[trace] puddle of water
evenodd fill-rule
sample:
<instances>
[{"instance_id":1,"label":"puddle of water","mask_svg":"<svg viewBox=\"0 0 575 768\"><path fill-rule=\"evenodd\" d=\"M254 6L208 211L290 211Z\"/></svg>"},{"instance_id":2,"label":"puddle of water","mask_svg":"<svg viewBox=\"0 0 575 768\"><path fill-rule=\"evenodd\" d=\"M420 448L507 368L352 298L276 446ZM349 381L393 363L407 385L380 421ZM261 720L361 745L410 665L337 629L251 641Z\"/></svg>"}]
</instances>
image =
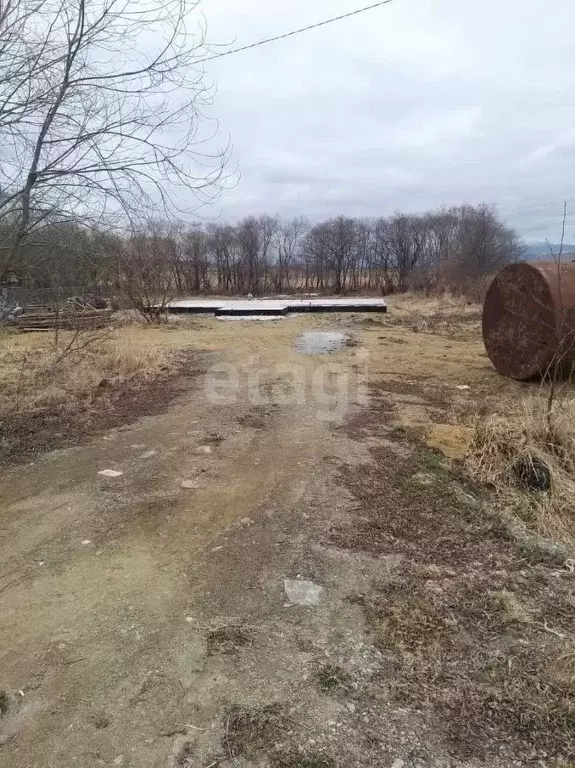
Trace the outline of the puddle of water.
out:
<instances>
[{"instance_id":1,"label":"puddle of water","mask_svg":"<svg viewBox=\"0 0 575 768\"><path fill-rule=\"evenodd\" d=\"M295 348L297 352L310 355L321 354L327 354L343 348L347 340L346 334L342 332L327 332L312 331L305 332L298 336L295 341Z\"/></svg>"}]
</instances>

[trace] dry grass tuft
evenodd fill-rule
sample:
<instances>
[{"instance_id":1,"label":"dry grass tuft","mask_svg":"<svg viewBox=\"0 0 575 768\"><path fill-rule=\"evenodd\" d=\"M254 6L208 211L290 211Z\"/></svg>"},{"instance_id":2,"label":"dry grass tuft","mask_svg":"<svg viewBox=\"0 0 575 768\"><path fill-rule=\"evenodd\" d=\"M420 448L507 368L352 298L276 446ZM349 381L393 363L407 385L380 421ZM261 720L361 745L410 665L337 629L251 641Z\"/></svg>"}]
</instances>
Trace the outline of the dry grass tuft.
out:
<instances>
[{"instance_id":1,"label":"dry grass tuft","mask_svg":"<svg viewBox=\"0 0 575 768\"><path fill-rule=\"evenodd\" d=\"M325 693L340 692L349 692L353 690L353 684L351 675L339 665L327 664L318 669L317 678L320 689Z\"/></svg>"},{"instance_id":2,"label":"dry grass tuft","mask_svg":"<svg viewBox=\"0 0 575 768\"><path fill-rule=\"evenodd\" d=\"M336 768L336 763L332 758L324 755L319 755L303 754L296 751L272 756L270 764L272 768Z\"/></svg>"},{"instance_id":3,"label":"dry grass tuft","mask_svg":"<svg viewBox=\"0 0 575 768\"><path fill-rule=\"evenodd\" d=\"M221 655L231 655L237 653L241 648L251 646L254 641L254 636L252 631L247 627L240 625L226 625L217 628L209 632L207 638L207 646L208 656Z\"/></svg>"},{"instance_id":4,"label":"dry grass tuft","mask_svg":"<svg viewBox=\"0 0 575 768\"><path fill-rule=\"evenodd\" d=\"M229 712L226 720L223 746L231 759L241 756L251 759L255 759L263 753L272 752L278 742L282 741L293 733L292 726L283 706L279 704L272 704L256 709L243 709L236 707Z\"/></svg>"},{"instance_id":5,"label":"dry grass tuft","mask_svg":"<svg viewBox=\"0 0 575 768\"><path fill-rule=\"evenodd\" d=\"M321 753L311 753L300 745L294 745L293 741L298 741L296 732L297 728L296 724L289 716L285 706L277 703L254 709L242 709L236 706L228 713L222 745L230 762L235 764L236 759L240 757L260 765L263 757L270 768L335 768L336 762L328 755Z\"/></svg>"},{"instance_id":6,"label":"dry grass tuft","mask_svg":"<svg viewBox=\"0 0 575 768\"><path fill-rule=\"evenodd\" d=\"M550 410L547 398L542 392L524 398L519 411L511 406L506 414L477 419L467 458L468 464L474 476L497 491L505 507L543 535L570 544L575 543L575 513L573 507L575 492L575 399L565 394L558 397ZM516 469L518 464L536 467L547 467L550 478L550 489L544 492L531 492L521 485Z\"/></svg>"},{"instance_id":7,"label":"dry grass tuft","mask_svg":"<svg viewBox=\"0 0 575 768\"><path fill-rule=\"evenodd\" d=\"M529 610L525 607L514 593L505 589L499 589L490 594L496 606L500 611L504 621L510 623L528 623L532 620Z\"/></svg>"}]
</instances>

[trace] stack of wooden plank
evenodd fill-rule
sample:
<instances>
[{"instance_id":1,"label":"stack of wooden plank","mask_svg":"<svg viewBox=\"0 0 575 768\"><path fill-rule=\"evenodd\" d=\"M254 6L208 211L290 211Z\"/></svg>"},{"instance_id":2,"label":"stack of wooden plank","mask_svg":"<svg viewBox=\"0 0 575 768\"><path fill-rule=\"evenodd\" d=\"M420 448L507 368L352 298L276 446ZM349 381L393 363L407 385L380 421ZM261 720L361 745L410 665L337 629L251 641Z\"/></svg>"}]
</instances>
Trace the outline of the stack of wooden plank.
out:
<instances>
[{"instance_id":1,"label":"stack of wooden plank","mask_svg":"<svg viewBox=\"0 0 575 768\"><path fill-rule=\"evenodd\" d=\"M84 310L66 309L57 313L53 311L47 311L24 313L18 318L17 326L22 332L45 331L51 331L55 329L73 331L77 330L105 328L111 323L112 310Z\"/></svg>"}]
</instances>

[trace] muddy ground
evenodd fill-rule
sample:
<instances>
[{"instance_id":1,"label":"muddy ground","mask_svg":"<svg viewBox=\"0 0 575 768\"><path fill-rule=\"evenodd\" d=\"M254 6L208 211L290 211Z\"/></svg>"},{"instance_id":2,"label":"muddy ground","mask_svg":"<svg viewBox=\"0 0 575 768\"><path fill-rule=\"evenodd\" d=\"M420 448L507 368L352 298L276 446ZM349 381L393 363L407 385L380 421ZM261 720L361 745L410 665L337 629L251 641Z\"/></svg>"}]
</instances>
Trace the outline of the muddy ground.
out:
<instances>
[{"instance_id":1,"label":"muddy ground","mask_svg":"<svg viewBox=\"0 0 575 768\"><path fill-rule=\"evenodd\" d=\"M398 304L388 316L297 317L271 322L229 322L201 319L161 332L174 348L186 344L199 353L171 404L129 423L94 433L85 444L41 454L31 463L2 470L0 490L0 764L11 768L268 766L275 768L568 765L575 760L573 577L563 551L515 529L486 490L473 486L460 462L475 414L521 386L498 378L483 353L476 310L464 308L448 317L429 316ZM328 355L298 354L295 339L305 330L343 330L348 343ZM105 469L123 473L112 477L97 474Z\"/></svg>"}]
</instances>

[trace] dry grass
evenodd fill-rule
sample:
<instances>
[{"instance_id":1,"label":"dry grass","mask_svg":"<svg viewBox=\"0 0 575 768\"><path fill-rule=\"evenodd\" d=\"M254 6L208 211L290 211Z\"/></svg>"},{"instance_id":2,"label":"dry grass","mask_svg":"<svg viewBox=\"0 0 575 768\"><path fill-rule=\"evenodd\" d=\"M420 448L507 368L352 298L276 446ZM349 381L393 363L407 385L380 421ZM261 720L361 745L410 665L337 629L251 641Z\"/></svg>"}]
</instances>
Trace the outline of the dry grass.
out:
<instances>
[{"instance_id":1,"label":"dry grass","mask_svg":"<svg viewBox=\"0 0 575 768\"><path fill-rule=\"evenodd\" d=\"M469 413L460 413L464 424L471 423L471 442L467 451L466 461L473 478L497 491L502 508L537 532L549 538L571 545L575 543L575 514L572 501L575 496L575 401L572 388L568 385L559 391L550 412L548 408L548 388L544 386L526 391L525 387L501 378L492 379L488 362L479 363L478 351L454 362L451 351L442 361L441 370L437 370L437 362L443 352L438 343L434 348L432 339L446 337L457 342L478 342L477 350L484 351L480 341L480 323L481 307L457 296L447 294L433 299L414 293L392 298L390 319L395 324L425 335L425 342L434 351L436 370L432 375L440 378L443 383L471 383L468 403L460 403L461 407L469 406ZM551 488L544 492L529 491L519 482L517 466L521 464L548 467L551 478ZM459 454L453 456L434 440L435 433L443 429L442 425L432 424L426 431L429 445L438 447L453 458L460 458ZM423 355L419 359L409 358L416 373L422 368ZM473 408L481 408L489 413L473 420ZM417 342L410 342L412 346L422 353ZM457 346L457 355L461 356L462 348ZM462 427L462 438L469 430ZM445 429L456 429L450 423Z\"/></svg>"},{"instance_id":2,"label":"dry grass","mask_svg":"<svg viewBox=\"0 0 575 768\"><path fill-rule=\"evenodd\" d=\"M374 644L386 660L378 683L398 706L425 712L435 732L454 756L482 758L499 752L521 764L540 758L561 758L575 753L575 658L572 632L572 578L564 567L565 557L557 559L540 549L528 552L522 538L517 541L496 505L481 505L482 493L452 464L413 441L410 455L400 455L384 445L369 448L373 461L359 472L342 467L340 478L357 503L355 515L330 530L330 544L379 556L402 554L403 562L390 579L375 583L373 589L350 597L364 612ZM546 494L529 493L511 485L511 467L516 455L507 432L526 420L508 408L509 427L495 446L492 437L487 442L492 451L479 452L484 482L487 476L518 496L524 502ZM384 399L380 401L378 419L375 403L368 417L359 414L347 424L350 435L377 435L378 425L393 418ZM554 412L555 442L569 450L570 430L563 414L568 405L562 399ZM432 490L413 481L423 471L432 478ZM531 445L536 433L531 426L520 448ZM549 448L540 444L541 455L547 456ZM553 457L558 463L556 444ZM477 428L485 430L485 420ZM566 472L566 456L561 469Z\"/></svg>"},{"instance_id":3,"label":"dry grass","mask_svg":"<svg viewBox=\"0 0 575 768\"><path fill-rule=\"evenodd\" d=\"M401 706L425 708L434 714L438 728L454 753L463 756L484 756L496 745L507 744L525 754L535 754L542 749L557 754L569 754L574 746L573 739L575 678L573 674L573 652L562 633L547 624L539 594L531 593L537 586L533 582L528 594L518 594L510 587L519 583L510 572L503 577L509 586L489 589L501 576L480 571L458 575L453 571L410 564L399 579L357 600L364 609L375 644L385 656L393 672L382 679L394 700ZM558 613L552 620L559 622L565 619Z\"/></svg>"},{"instance_id":4,"label":"dry grass","mask_svg":"<svg viewBox=\"0 0 575 768\"><path fill-rule=\"evenodd\" d=\"M61 360L65 350L73 339L73 333L62 333L56 349L53 334L30 334L26 335L4 334L0 339L0 416L17 413L34 414L45 410L66 412L76 410L80 403L85 405L95 398L102 396L110 385L116 382L137 381L139 387L149 379L168 371L172 362L170 350L155 343L151 332L144 341L145 330L138 326L126 326L110 332L94 332L78 337L75 344Z\"/></svg>"},{"instance_id":5,"label":"dry grass","mask_svg":"<svg viewBox=\"0 0 575 768\"><path fill-rule=\"evenodd\" d=\"M392 297L389 302L391 313L386 319L386 325L399 325L410 328L414 333L432 333L438 336L451 339L468 340L476 338L478 334L481 314L481 306L465 299L448 293L432 298L421 295L408 293L397 297Z\"/></svg>"},{"instance_id":6,"label":"dry grass","mask_svg":"<svg viewBox=\"0 0 575 768\"><path fill-rule=\"evenodd\" d=\"M572 545L575 541L575 399L572 387L567 386L558 392L549 419L547 415L548 388L521 384L497 375L487 358L481 339L480 326L481 306L450 294L433 297L413 293L390 297L390 313L382 322L378 346L371 344L371 369L382 374L378 388L394 413L394 423L423 438L428 445L454 460L464 459L474 479L497 491L501 508L546 537ZM548 466L551 477L551 489L546 492L532 492L519 483L517 464L522 463ZM418 401L406 402L406 395L418 397ZM469 387L461 392L461 385Z\"/></svg>"},{"instance_id":7,"label":"dry grass","mask_svg":"<svg viewBox=\"0 0 575 768\"><path fill-rule=\"evenodd\" d=\"M353 683L351 675L339 665L330 664L326 664L319 669L317 673L317 679L320 689L325 693L330 693L337 692L348 693L353 690Z\"/></svg>"},{"instance_id":8,"label":"dry grass","mask_svg":"<svg viewBox=\"0 0 575 768\"><path fill-rule=\"evenodd\" d=\"M103 429L109 429L145 414L157 413L183 388L185 378L196 374L202 369L201 356L191 344L193 337L188 333L173 333L163 328L127 325L111 330L93 332L75 337L72 332L61 333L56 348L53 333L20 335L6 332L0 335L0 465L27 461L37 453L80 443L86 436Z\"/></svg>"},{"instance_id":9,"label":"dry grass","mask_svg":"<svg viewBox=\"0 0 575 768\"><path fill-rule=\"evenodd\" d=\"M560 395L549 411L546 393L542 391L523 398L519 408L502 404L499 413L476 421L467 461L474 476L496 490L504 506L540 533L550 538L571 544L575 543L575 513L573 509L575 494L575 399L566 392ZM519 461L548 467L551 480L550 490L543 492L531 492L521 485L516 470Z\"/></svg>"},{"instance_id":10,"label":"dry grass","mask_svg":"<svg viewBox=\"0 0 575 768\"><path fill-rule=\"evenodd\" d=\"M229 712L226 719L223 746L231 760L241 755L249 759L256 759L261 754L273 751L275 746L293 733L293 726L283 706L279 704L272 704L256 709L243 709L236 707Z\"/></svg>"},{"instance_id":11,"label":"dry grass","mask_svg":"<svg viewBox=\"0 0 575 768\"><path fill-rule=\"evenodd\" d=\"M238 652L242 648L251 646L254 641L254 634L249 628L242 625L225 625L209 631L207 638L207 648L208 656L223 655L232 655Z\"/></svg>"},{"instance_id":12,"label":"dry grass","mask_svg":"<svg viewBox=\"0 0 575 768\"><path fill-rule=\"evenodd\" d=\"M437 296L429 297L421 293L407 293L389 297L388 302L393 309L394 314L398 312L402 314L417 312L426 317L456 315L465 315L474 320L477 314L481 309L480 303L470 301L464 297L447 292Z\"/></svg>"},{"instance_id":13,"label":"dry grass","mask_svg":"<svg viewBox=\"0 0 575 768\"><path fill-rule=\"evenodd\" d=\"M301 754L300 752L295 751L287 753L273 756L271 762L272 768L336 768L336 763L331 757L320 755Z\"/></svg>"},{"instance_id":14,"label":"dry grass","mask_svg":"<svg viewBox=\"0 0 575 768\"><path fill-rule=\"evenodd\" d=\"M505 623L523 623L528 624L531 620L531 616L529 610L521 603L516 594L506 589L500 589L489 593L495 606L500 612L502 619Z\"/></svg>"},{"instance_id":15,"label":"dry grass","mask_svg":"<svg viewBox=\"0 0 575 768\"><path fill-rule=\"evenodd\" d=\"M525 386L491 375L489 361L480 362L479 354L485 353L480 341L481 306L458 296L447 294L433 299L417 293L391 297L389 321L416 334L409 343L418 353L418 358L403 351L394 355L410 361L412 368L411 378L423 368L424 356L417 334L421 333L433 354L435 369L431 374L447 386L470 383L469 401L460 403L461 408L468 407L469 413L459 412L464 424L471 424L471 439L466 458L467 466L475 479L495 490L504 509L544 536L571 545L575 543L575 514L572 501L575 496L575 399L572 387L566 384L557 394L552 410L548 411L548 388L544 386L526 391ZM516 469L519 462L547 466L551 477L551 489L546 492L532 492L520 484ZM446 357L439 343L431 341L437 337L453 339L457 344L457 361L450 351ZM428 444L450 455L434 438L444 427L435 423L427 427ZM473 408L481 408L490 415L473 418ZM475 343L463 358L461 342ZM458 429L464 439L468 430L464 427ZM436 362L444 354L439 370ZM453 409L452 405L448 421L452 421ZM449 424L444 428L456 430L455 426ZM440 420L437 414L430 422Z\"/></svg>"},{"instance_id":16,"label":"dry grass","mask_svg":"<svg viewBox=\"0 0 575 768\"><path fill-rule=\"evenodd\" d=\"M261 766L262 757L270 768L336 768L337 762L327 754L310 752L307 747L300 744L302 734L298 725L289 715L287 709L282 704L273 704L252 709L233 708L228 714L225 720L225 730L222 742L222 746L230 763L235 765L238 758L244 758Z\"/></svg>"}]
</instances>

